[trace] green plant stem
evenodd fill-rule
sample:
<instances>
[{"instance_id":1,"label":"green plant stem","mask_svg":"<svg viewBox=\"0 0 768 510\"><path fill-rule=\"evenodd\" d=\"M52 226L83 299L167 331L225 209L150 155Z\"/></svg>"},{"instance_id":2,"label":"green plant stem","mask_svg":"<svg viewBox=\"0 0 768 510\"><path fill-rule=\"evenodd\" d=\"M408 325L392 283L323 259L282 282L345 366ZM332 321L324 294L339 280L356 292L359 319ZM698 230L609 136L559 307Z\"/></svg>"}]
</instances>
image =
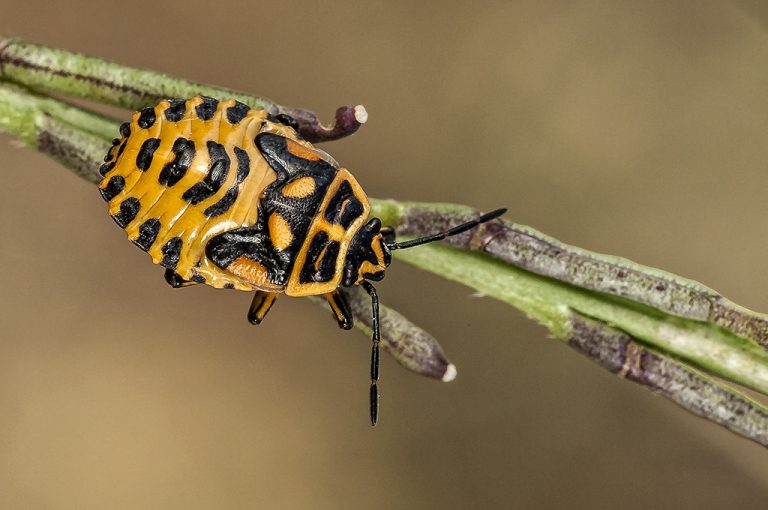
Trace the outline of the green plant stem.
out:
<instances>
[{"instance_id":1,"label":"green plant stem","mask_svg":"<svg viewBox=\"0 0 768 510\"><path fill-rule=\"evenodd\" d=\"M99 177L95 171L111 138L116 134L116 123L96 114L91 113L46 96L29 92L13 85L0 83L0 130L13 134L26 145L54 158L80 177L95 183ZM81 125L89 126L84 130Z\"/></svg>"},{"instance_id":2,"label":"green plant stem","mask_svg":"<svg viewBox=\"0 0 768 510\"><path fill-rule=\"evenodd\" d=\"M80 108L52 98L9 83L0 83L0 129L7 132L11 132L28 145L34 145L39 132L38 125L44 117L49 116L78 127L79 131L94 135L103 140L110 140L117 135L115 128L116 124L115 120Z\"/></svg>"}]
</instances>

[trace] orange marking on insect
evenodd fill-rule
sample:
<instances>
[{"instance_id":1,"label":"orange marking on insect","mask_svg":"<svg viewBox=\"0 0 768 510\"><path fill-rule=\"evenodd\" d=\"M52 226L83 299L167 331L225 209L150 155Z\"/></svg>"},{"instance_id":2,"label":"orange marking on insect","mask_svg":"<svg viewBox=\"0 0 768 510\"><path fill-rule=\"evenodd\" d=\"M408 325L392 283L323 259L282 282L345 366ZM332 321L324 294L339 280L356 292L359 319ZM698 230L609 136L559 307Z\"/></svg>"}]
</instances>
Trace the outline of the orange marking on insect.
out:
<instances>
[{"instance_id":1,"label":"orange marking on insect","mask_svg":"<svg viewBox=\"0 0 768 510\"><path fill-rule=\"evenodd\" d=\"M293 155L300 158L311 161L316 161L322 159L320 155L313 151L289 139L286 139L287 146L286 147L288 152Z\"/></svg>"},{"instance_id":2,"label":"orange marking on insect","mask_svg":"<svg viewBox=\"0 0 768 510\"><path fill-rule=\"evenodd\" d=\"M290 245L294 238L294 237L289 224L279 213L274 213L269 216L268 223L270 235L270 238L274 247L279 250L285 250Z\"/></svg>"},{"instance_id":3,"label":"orange marking on insect","mask_svg":"<svg viewBox=\"0 0 768 510\"><path fill-rule=\"evenodd\" d=\"M266 267L258 262L243 256L241 256L232 262L226 269L237 276L257 285L267 283L268 273Z\"/></svg>"},{"instance_id":4,"label":"orange marking on insect","mask_svg":"<svg viewBox=\"0 0 768 510\"><path fill-rule=\"evenodd\" d=\"M325 257L330 244L326 244L321 251L316 260L314 264L314 267L315 271L319 271L319 267L321 262L322 262Z\"/></svg>"},{"instance_id":5,"label":"orange marking on insect","mask_svg":"<svg viewBox=\"0 0 768 510\"><path fill-rule=\"evenodd\" d=\"M304 176L284 186L282 190L283 195L290 198L304 198L309 196L315 192L316 187L314 179L310 176Z\"/></svg>"},{"instance_id":6,"label":"orange marking on insect","mask_svg":"<svg viewBox=\"0 0 768 510\"><path fill-rule=\"evenodd\" d=\"M291 232L291 226L286 219L276 213L269 214L269 236L272 241L272 245L280 251L284 250L290 246L293 241L293 232Z\"/></svg>"}]
</instances>

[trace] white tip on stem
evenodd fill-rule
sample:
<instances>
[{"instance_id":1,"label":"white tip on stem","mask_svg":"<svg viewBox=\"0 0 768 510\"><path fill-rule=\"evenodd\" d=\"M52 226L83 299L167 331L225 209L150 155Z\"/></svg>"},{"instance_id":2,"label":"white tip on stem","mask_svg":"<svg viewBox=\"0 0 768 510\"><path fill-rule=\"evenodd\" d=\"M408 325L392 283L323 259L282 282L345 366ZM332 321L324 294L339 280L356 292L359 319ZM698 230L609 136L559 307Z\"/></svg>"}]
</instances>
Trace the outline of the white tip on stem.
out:
<instances>
[{"instance_id":1,"label":"white tip on stem","mask_svg":"<svg viewBox=\"0 0 768 510\"><path fill-rule=\"evenodd\" d=\"M363 105L358 105L354 107L354 111L355 119L361 124L367 123L368 117L368 113Z\"/></svg>"},{"instance_id":2,"label":"white tip on stem","mask_svg":"<svg viewBox=\"0 0 768 510\"><path fill-rule=\"evenodd\" d=\"M454 380L456 378L457 374L457 370L454 364L449 364L442 378L442 381L446 382L450 382Z\"/></svg>"}]
</instances>

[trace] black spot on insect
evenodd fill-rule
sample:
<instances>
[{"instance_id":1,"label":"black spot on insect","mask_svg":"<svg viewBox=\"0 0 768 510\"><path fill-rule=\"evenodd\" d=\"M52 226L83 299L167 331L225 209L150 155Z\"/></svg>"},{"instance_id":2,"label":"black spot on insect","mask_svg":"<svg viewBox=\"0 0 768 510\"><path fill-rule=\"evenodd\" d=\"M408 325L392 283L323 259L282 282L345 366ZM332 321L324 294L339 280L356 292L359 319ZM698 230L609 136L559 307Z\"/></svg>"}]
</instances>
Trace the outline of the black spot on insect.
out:
<instances>
[{"instance_id":1,"label":"black spot on insect","mask_svg":"<svg viewBox=\"0 0 768 510\"><path fill-rule=\"evenodd\" d=\"M128 142L128 138L125 138L119 148L116 157L116 159L119 159L126 147Z\"/></svg>"},{"instance_id":2,"label":"black spot on insect","mask_svg":"<svg viewBox=\"0 0 768 510\"><path fill-rule=\"evenodd\" d=\"M125 180L121 175L116 175L111 177L106 186L102 189L99 190L103 199L108 202L118 195L125 187Z\"/></svg>"},{"instance_id":3,"label":"black spot on insect","mask_svg":"<svg viewBox=\"0 0 768 510\"><path fill-rule=\"evenodd\" d=\"M218 216L226 212L236 201L239 191L239 186L245 179L248 175L250 170L250 159L246 151L238 147L234 147L234 150L238 164L236 177L236 181L233 185L219 201L207 208L204 212L207 216L212 217Z\"/></svg>"},{"instance_id":4,"label":"black spot on insect","mask_svg":"<svg viewBox=\"0 0 768 510\"><path fill-rule=\"evenodd\" d=\"M666 285L662 283L660 283L655 286L655 290L656 290L660 292L664 292L666 289Z\"/></svg>"},{"instance_id":5,"label":"black spot on insect","mask_svg":"<svg viewBox=\"0 0 768 510\"><path fill-rule=\"evenodd\" d=\"M354 221L361 216L364 210L363 204L354 196L352 188L349 181L344 181L334 196L329 202L324 214L326 220L333 224L341 224L345 229L349 228Z\"/></svg>"},{"instance_id":6,"label":"black spot on insect","mask_svg":"<svg viewBox=\"0 0 768 510\"><path fill-rule=\"evenodd\" d=\"M230 159L223 145L217 143L212 141L207 141L207 147L211 161L211 165L206 176L201 182L197 183L190 188L182 195L182 199L187 201L194 205L214 195L219 190L226 180L229 171L230 163Z\"/></svg>"},{"instance_id":7,"label":"black spot on insect","mask_svg":"<svg viewBox=\"0 0 768 510\"><path fill-rule=\"evenodd\" d=\"M246 151L239 147L234 147L233 151L235 153L238 165L236 179L238 183L242 183L249 174L250 170L250 159Z\"/></svg>"},{"instance_id":8,"label":"black spot on insect","mask_svg":"<svg viewBox=\"0 0 768 510\"><path fill-rule=\"evenodd\" d=\"M227 191L223 197L218 201L205 209L204 214L210 217L215 217L225 213L236 201L238 194L238 187L235 185Z\"/></svg>"},{"instance_id":9,"label":"black spot on insect","mask_svg":"<svg viewBox=\"0 0 768 510\"><path fill-rule=\"evenodd\" d=\"M185 100L181 99L169 99L170 106L164 111L164 115L167 120L171 122L176 122L180 121L183 117L185 112Z\"/></svg>"},{"instance_id":10,"label":"black spot on insect","mask_svg":"<svg viewBox=\"0 0 768 510\"><path fill-rule=\"evenodd\" d=\"M224 286L225 289L234 289L234 284L230 283L225 283Z\"/></svg>"},{"instance_id":11,"label":"black spot on insect","mask_svg":"<svg viewBox=\"0 0 768 510\"><path fill-rule=\"evenodd\" d=\"M137 238L132 240L134 244L144 251L148 251L157 238L161 225L159 219L153 219L155 218L147 220L139 226L139 234Z\"/></svg>"},{"instance_id":12,"label":"black spot on insect","mask_svg":"<svg viewBox=\"0 0 768 510\"><path fill-rule=\"evenodd\" d=\"M195 154L195 149L194 142L184 138L177 138L171 150L174 154L175 158L164 166L159 175L158 180L161 185L171 187L178 183L186 173L194 158Z\"/></svg>"},{"instance_id":13,"label":"black spot on insect","mask_svg":"<svg viewBox=\"0 0 768 510\"><path fill-rule=\"evenodd\" d=\"M334 277L336 269L336 260L338 256L340 248L340 242L330 240L326 232L320 231L313 238L307 251L305 263L299 274L299 280L301 283L320 282L329 281Z\"/></svg>"},{"instance_id":14,"label":"black spot on insect","mask_svg":"<svg viewBox=\"0 0 768 510\"><path fill-rule=\"evenodd\" d=\"M267 118L270 122L282 124L290 127L297 131L299 130L299 125L297 121L292 117L286 114L280 114L275 115L269 114L268 113Z\"/></svg>"},{"instance_id":15,"label":"black spot on insect","mask_svg":"<svg viewBox=\"0 0 768 510\"><path fill-rule=\"evenodd\" d=\"M201 96L202 101L199 105L195 107L196 114L199 119L205 121L209 120L215 115L218 105L218 100L210 97L205 96Z\"/></svg>"},{"instance_id":16,"label":"black spot on insect","mask_svg":"<svg viewBox=\"0 0 768 510\"><path fill-rule=\"evenodd\" d=\"M324 181L333 178L338 170L323 159L309 160L293 155L288 151L286 137L269 133L261 133L254 138L257 147L272 169L278 174L278 178L272 186L280 186L292 177L310 175L316 178L317 186L325 186Z\"/></svg>"},{"instance_id":17,"label":"black spot on insect","mask_svg":"<svg viewBox=\"0 0 768 510\"><path fill-rule=\"evenodd\" d=\"M99 167L99 171L100 175L104 176L115 167L115 161L104 164L103 164Z\"/></svg>"},{"instance_id":18,"label":"black spot on insect","mask_svg":"<svg viewBox=\"0 0 768 510\"><path fill-rule=\"evenodd\" d=\"M122 137L126 138L131 135L130 123L126 122L120 125L119 131Z\"/></svg>"},{"instance_id":19,"label":"black spot on insect","mask_svg":"<svg viewBox=\"0 0 768 510\"><path fill-rule=\"evenodd\" d=\"M156 119L155 110L153 107L146 107L140 110L140 115L137 123L140 128L145 129L149 128L154 124Z\"/></svg>"},{"instance_id":20,"label":"black spot on insect","mask_svg":"<svg viewBox=\"0 0 768 510\"><path fill-rule=\"evenodd\" d=\"M191 277L191 281L197 283L201 284L206 283L206 280L204 276L199 274L195 274Z\"/></svg>"},{"instance_id":21,"label":"black spot on insect","mask_svg":"<svg viewBox=\"0 0 768 510\"><path fill-rule=\"evenodd\" d=\"M160 145L160 138L150 138L144 141L136 157L136 167L145 172L151 165L154 153Z\"/></svg>"},{"instance_id":22,"label":"black spot on insect","mask_svg":"<svg viewBox=\"0 0 768 510\"><path fill-rule=\"evenodd\" d=\"M114 138L111 143L113 147L119 144L120 143L120 139L116 138Z\"/></svg>"},{"instance_id":23,"label":"black spot on insect","mask_svg":"<svg viewBox=\"0 0 768 510\"><path fill-rule=\"evenodd\" d=\"M161 249L163 254L163 258L160 264L168 269L175 270L177 264L180 258L181 249L183 245L183 243L180 237L175 237L166 242L165 244Z\"/></svg>"},{"instance_id":24,"label":"black spot on insect","mask_svg":"<svg viewBox=\"0 0 768 510\"><path fill-rule=\"evenodd\" d=\"M249 106L236 100L236 105L227 108L226 113L227 120L234 125L238 124L247 114L250 110Z\"/></svg>"},{"instance_id":25,"label":"black spot on insect","mask_svg":"<svg viewBox=\"0 0 768 510\"><path fill-rule=\"evenodd\" d=\"M138 199L133 197L128 197L120 205L120 209L118 213L111 217L120 227L125 228L136 216L140 208L140 203Z\"/></svg>"}]
</instances>

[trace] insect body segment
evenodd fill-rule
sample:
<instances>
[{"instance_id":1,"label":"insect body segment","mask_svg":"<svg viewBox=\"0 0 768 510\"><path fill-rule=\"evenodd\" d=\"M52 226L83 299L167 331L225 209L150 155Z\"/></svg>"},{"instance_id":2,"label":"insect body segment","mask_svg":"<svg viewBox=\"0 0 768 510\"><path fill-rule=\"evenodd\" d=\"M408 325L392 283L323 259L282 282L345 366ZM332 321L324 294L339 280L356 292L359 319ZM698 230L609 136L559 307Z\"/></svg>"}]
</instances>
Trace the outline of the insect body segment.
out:
<instances>
[{"instance_id":1,"label":"insect body segment","mask_svg":"<svg viewBox=\"0 0 768 510\"><path fill-rule=\"evenodd\" d=\"M502 209L445 232L419 240L396 243L393 229L383 226L377 218L369 219L370 207L367 196L353 175L325 153L298 137L294 120L285 115L274 116L236 101L199 96L188 100L169 99L135 113L131 122L123 124L99 171L103 177L99 189L115 222L125 230L130 240L153 258L153 262L166 268L165 280L175 288L204 283L213 287L257 291L247 316L254 325L262 322L280 292L292 296L325 295L341 328L352 328L352 314L338 287L362 285L371 296L374 319L371 365L371 420L375 424L378 414L379 319L377 294L369 280L379 281L391 261L391 251L454 235L503 214Z\"/></svg>"}]
</instances>

